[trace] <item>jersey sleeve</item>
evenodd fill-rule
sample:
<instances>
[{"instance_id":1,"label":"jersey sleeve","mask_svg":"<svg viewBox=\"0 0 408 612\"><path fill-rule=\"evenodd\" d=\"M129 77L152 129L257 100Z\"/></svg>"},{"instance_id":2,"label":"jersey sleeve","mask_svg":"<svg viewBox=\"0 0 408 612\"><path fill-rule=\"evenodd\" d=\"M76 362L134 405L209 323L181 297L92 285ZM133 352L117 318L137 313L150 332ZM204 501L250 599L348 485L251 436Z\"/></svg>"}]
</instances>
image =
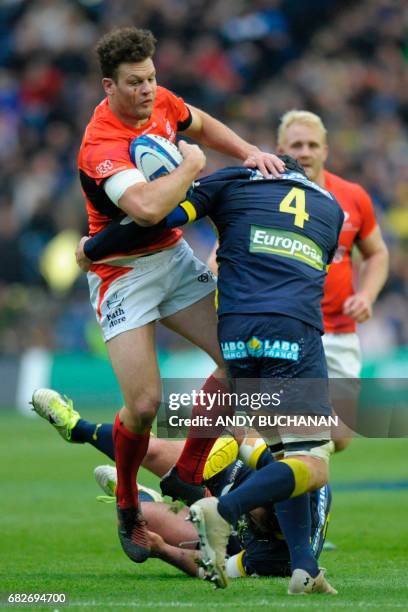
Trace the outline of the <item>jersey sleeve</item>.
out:
<instances>
[{"instance_id":1,"label":"jersey sleeve","mask_svg":"<svg viewBox=\"0 0 408 612\"><path fill-rule=\"evenodd\" d=\"M356 192L357 200L361 215L361 225L358 236L358 239L363 240L368 237L377 225L373 203L368 193L361 187L358 184L356 187L357 191Z\"/></svg>"},{"instance_id":2,"label":"jersey sleeve","mask_svg":"<svg viewBox=\"0 0 408 612\"><path fill-rule=\"evenodd\" d=\"M217 209L223 189L227 186L224 176L219 171L196 182L187 195L186 201L182 205L192 206L189 222L208 216L212 217Z\"/></svg>"},{"instance_id":3,"label":"jersey sleeve","mask_svg":"<svg viewBox=\"0 0 408 612\"><path fill-rule=\"evenodd\" d=\"M336 243L332 250L329 252L328 257L327 264L331 263L335 255L338 245L340 234L342 230L345 217L344 213L339 204L338 206L338 213L337 234L336 233L337 237Z\"/></svg>"},{"instance_id":4,"label":"jersey sleeve","mask_svg":"<svg viewBox=\"0 0 408 612\"><path fill-rule=\"evenodd\" d=\"M157 237L165 227L165 219L156 225L148 227L143 227L134 222L130 217L122 217L122 218L111 221L105 228L86 241L84 245L84 254L92 261L98 261L115 254L119 252L126 253L150 243L153 239Z\"/></svg>"},{"instance_id":5,"label":"jersey sleeve","mask_svg":"<svg viewBox=\"0 0 408 612\"><path fill-rule=\"evenodd\" d=\"M177 131L183 131L187 129L190 125L192 121L192 117L191 112L189 108L186 104L183 98L177 96L172 92L168 90L162 90L166 91L167 99L167 107L171 112L173 116L172 118L177 126Z\"/></svg>"},{"instance_id":6,"label":"jersey sleeve","mask_svg":"<svg viewBox=\"0 0 408 612\"><path fill-rule=\"evenodd\" d=\"M79 168L91 178L101 181L119 172L129 169L134 169L135 167L130 158L129 151L129 143L127 138L111 137L108 136L103 138L101 137L89 140L84 146L79 159Z\"/></svg>"}]
</instances>

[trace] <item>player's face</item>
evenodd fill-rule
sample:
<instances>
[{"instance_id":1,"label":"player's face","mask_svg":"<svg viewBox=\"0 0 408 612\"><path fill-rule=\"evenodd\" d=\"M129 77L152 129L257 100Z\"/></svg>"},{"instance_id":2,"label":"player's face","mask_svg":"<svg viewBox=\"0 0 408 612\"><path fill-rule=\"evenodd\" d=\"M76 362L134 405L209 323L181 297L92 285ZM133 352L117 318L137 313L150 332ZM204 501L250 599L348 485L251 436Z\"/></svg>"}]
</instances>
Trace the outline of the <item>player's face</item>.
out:
<instances>
[{"instance_id":1,"label":"player's face","mask_svg":"<svg viewBox=\"0 0 408 612\"><path fill-rule=\"evenodd\" d=\"M323 135L317 127L300 123L293 123L287 128L283 143L278 148L279 153L289 155L299 161L304 168L309 180L317 181L321 178L324 165L327 158L328 148Z\"/></svg>"},{"instance_id":2,"label":"player's face","mask_svg":"<svg viewBox=\"0 0 408 612\"><path fill-rule=\"evenodd\" d=\"M110 101L114 111L124 117L134 121L140 121L147 120L150 116L153 110L153 106L157 88L155 67L151 58L147 58L141 62L133 63L121 63L118 68L116 79L102 79L106 93L110 96Z\"/></svg>"}]
</instances>

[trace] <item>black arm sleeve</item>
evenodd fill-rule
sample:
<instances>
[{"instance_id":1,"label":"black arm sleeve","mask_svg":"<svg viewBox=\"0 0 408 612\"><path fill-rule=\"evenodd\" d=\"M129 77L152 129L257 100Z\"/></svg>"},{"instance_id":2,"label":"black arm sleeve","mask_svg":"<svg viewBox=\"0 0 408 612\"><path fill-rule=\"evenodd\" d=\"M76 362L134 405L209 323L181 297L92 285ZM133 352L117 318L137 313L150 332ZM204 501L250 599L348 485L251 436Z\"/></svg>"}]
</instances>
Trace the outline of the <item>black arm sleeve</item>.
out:
<instances>
[{"instance_id":1,"label":"black arm sleeve","mask_svg":"<svg viewBox=\"0 0 408 612\"><path fill-rule=\"evenodd\" d=\"M97 261L119 252L126 252L149 244L153 238L158 237L165 227L165 220L154 226L148 227L142 227L127 218L122 218L113 221L104 229L85 242L84 247L84 253L91 261Z\"/></svg>"}]
</instances>

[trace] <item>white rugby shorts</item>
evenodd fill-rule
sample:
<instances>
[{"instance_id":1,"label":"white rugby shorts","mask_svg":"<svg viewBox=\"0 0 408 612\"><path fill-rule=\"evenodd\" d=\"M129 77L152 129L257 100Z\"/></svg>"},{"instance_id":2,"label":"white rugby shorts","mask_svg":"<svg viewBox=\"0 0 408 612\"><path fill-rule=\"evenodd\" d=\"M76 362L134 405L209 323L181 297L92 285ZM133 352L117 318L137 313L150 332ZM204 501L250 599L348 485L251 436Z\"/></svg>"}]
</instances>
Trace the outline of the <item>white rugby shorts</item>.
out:
<instances>
[{"instance_id":1,"label":"white rugby shorts","mask_svg":"<svg viewBox=\"0 0 408 612\"><path fill-rule=\"evenodd\" d=\"M359 338L356 333L345 333L337 334L333 333L323 334L322 338L327 364L329 378L359 378L361 371L361 351Z\"/></svg>"},{"instance_id":2,"label":"white rugby shorts","mask_svg":"<svg viewBox=\"0 0 408 612\"><path fill-rule=\"evenodd\" d=\"M122 259L115 261L115 265L98 264L87 274L90 292L90 300L105 341L129 330L143 326L150 322L165 318L197 302L215 290L217 281L205 264L195 257L192 250L185 241L181 240L173 247L147 256Z\"/></svg>"},{"instance_id":3,"label":"white rugby shorts","mask_svg":"<svg viewBox=\"0 0 408 612\"><path fill-rule=\"evenodd\" d=\"M332 431L332 438L352 437L356 429L358 410L358 400L360 392L361 355L360 342L356 333L343 333L341 334L327 334L322 337L328 369L328 374L332 381L330 385L330 394L333 408L340 420L339 426Z\"/></svg>"}]
</instances>

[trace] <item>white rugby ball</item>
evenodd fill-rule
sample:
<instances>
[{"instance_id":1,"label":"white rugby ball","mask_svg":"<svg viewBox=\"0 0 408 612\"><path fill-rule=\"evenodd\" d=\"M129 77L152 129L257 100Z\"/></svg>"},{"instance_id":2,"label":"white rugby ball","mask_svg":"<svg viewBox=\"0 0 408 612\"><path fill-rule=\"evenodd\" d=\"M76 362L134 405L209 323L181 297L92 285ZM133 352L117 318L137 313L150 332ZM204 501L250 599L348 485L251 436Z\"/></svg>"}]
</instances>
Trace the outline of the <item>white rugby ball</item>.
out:
<instances>
[{"instance_id":1,"label":"white rugby ball","mask_svg":"<svg viewBox=\"0 0 408 612\"><path fill-rule=\"evenodd\" d=\"M177 168L183 159L181 154L176 146L170 141L162 136L151 134L145 134L134 139L130 144L130 155L131 159L135 165L142 173L148 182L152 181L168 173Z\"/></svg>"}]
</instances>

